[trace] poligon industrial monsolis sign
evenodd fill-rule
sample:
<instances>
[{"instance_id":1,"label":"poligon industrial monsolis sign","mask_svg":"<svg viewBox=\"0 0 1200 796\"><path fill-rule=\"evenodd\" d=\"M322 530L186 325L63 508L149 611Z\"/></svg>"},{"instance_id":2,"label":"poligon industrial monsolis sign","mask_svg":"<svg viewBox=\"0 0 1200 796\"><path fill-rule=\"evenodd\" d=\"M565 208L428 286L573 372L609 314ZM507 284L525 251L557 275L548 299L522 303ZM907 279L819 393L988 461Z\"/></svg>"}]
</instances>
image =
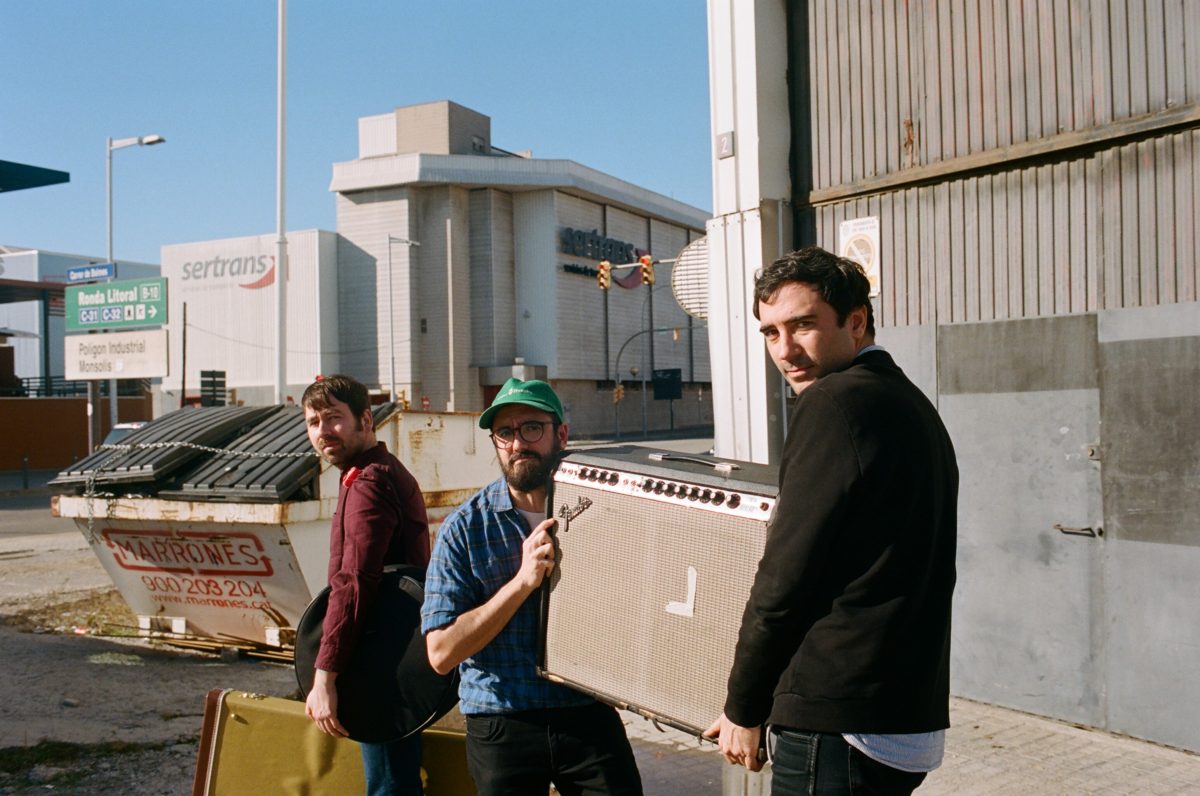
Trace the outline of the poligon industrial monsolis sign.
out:
<instances>
[{"instance_id":1,"label":"poligon industrial monsolis sign","mask_svg":"<svg viewBox=\"0 0 1200 796\"><path fill-rule=\"evenodd\" d=\"M65 336L64 375L69 380L148 378L164 377L169 373L167 330L159 328L124 331L92 335L69 335Z\"/></svg>"}]
</instances>

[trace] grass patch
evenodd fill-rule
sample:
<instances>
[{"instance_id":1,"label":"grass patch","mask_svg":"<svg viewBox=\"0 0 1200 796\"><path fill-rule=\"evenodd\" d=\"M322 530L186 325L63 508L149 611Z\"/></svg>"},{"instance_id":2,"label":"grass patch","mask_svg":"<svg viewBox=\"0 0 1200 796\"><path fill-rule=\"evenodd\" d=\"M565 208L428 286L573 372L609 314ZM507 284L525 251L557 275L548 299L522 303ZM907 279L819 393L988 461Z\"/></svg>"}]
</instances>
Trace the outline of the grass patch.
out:
<instances>
[{"instance_id":1,"label":"grass patch","mask_svg":"<svg viewBox=\"0 0 1200 796\"><path fill-rule=\"evenodd\" d=\"M111 636L137 636L137 619L124 600L115 589L108 589L62 601L37 604L26 607L4 618L4 624L26 632L36 632L75 633L77 628L86 633Z\"/></svg>"}]
</instances>

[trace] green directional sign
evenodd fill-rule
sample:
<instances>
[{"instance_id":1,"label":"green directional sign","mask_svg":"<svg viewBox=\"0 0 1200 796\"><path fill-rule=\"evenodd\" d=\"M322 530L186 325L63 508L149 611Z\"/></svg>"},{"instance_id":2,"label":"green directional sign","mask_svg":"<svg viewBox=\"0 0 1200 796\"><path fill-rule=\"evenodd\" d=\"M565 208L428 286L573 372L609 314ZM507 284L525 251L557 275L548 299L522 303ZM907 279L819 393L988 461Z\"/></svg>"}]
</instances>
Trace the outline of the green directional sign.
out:
<instances>
[{"instance_id":1,"label":"green directional sign","mask_svg":"<svg viewBox=\"0 0 1200 796\"><path fill-rule=\"evenodd\" d=\"M124 329L164 325L167 321L167 281L164 276L120 281L65 288L65 308L66 332L72 332L112 329Z\"/></svg>"}]
</instances>

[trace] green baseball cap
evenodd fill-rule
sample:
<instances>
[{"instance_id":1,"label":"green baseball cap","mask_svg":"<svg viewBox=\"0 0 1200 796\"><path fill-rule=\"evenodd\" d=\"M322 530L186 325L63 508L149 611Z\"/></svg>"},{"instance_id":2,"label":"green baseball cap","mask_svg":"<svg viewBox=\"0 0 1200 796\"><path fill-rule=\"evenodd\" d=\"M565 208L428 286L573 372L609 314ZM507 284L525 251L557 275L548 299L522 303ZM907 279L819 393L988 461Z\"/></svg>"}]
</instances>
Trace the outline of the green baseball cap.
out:
<instances>
[{"instance_id":1,"label":"green baseball cap","mask_svg":"<svg viewBox=\"0 0 1200 796\"><path fill-rule=\"evenodd\" d=\"M502 387L489 408L482 413L479 422L479 428L490 429L492 419L498 410L507 405L518 404L530 406L551 413L559 423L563 422L563 412L561 402L551 386L544 381L538 380L523 381L515 377L509 379Z\"/></svg>"}]
</instances>

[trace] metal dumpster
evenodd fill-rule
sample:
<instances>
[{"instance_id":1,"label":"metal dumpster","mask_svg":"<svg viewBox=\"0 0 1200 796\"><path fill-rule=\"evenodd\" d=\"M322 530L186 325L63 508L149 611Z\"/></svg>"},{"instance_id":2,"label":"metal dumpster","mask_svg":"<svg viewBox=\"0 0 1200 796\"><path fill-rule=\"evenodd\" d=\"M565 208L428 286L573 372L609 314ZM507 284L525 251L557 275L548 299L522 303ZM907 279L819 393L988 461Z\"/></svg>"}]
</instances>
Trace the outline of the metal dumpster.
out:
<instances>
[{"instance_id":1,"label":"metal dumpster","mask_svg":"<svg viewBox=\"0 0 1200 796\"><path fill-rule=\"evenodd\" d=\"M187 408L159 418L113 446L107 446L64 471L50 483L64 491L52 498L52 513L73 519L145 631L212 640L232 646L289 647L303 608L326 583L330 519L336 507L339 473L317 458L308 442L301 410L294 406ZM377 434L413 473L424 490L432 531L452 509L496 476L495 454L486 432L477 428L478 414L406 412L389 403L375 410Z\"/></svg>"}]
</instances>

